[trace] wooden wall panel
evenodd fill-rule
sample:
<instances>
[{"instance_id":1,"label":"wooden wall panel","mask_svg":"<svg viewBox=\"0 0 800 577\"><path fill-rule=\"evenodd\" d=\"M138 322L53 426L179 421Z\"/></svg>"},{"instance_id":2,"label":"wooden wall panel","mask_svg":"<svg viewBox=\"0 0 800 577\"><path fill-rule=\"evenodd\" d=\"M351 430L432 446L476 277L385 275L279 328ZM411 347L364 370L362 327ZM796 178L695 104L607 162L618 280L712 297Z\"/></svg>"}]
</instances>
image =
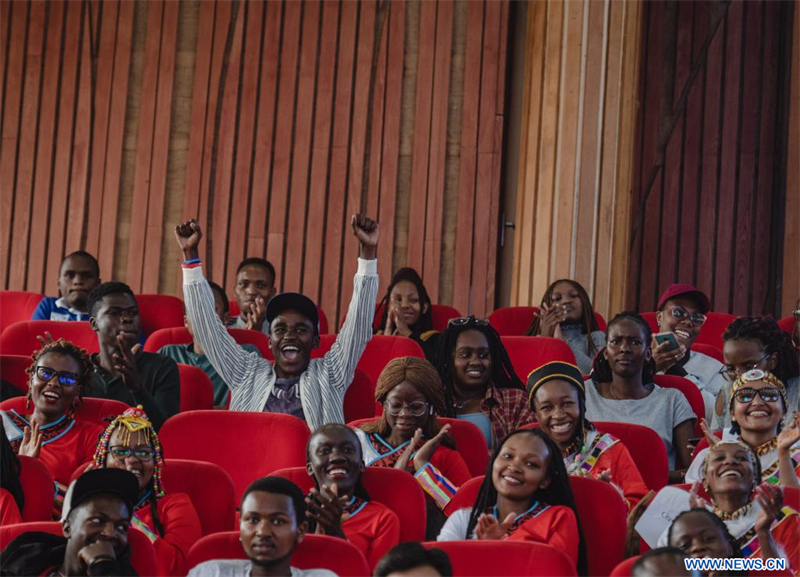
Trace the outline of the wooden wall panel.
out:
<instances>
[{"instance_id":1,"label":"wooden wall panel","mask_svg":"<svg viewBox=\"0 0 800 577\"><path fill-rule=\"evenodd\" d=\"M792 66L789 110L787 158L792 159L787 163L786 182L787 192L785 210L786 215L782 264L782 299L781 306L782 316L788 316L800 298L800 228L800 176L800 162L796 162L800 155L800 10L795 8L793 18Z\"/></svg>"}]
</instances>

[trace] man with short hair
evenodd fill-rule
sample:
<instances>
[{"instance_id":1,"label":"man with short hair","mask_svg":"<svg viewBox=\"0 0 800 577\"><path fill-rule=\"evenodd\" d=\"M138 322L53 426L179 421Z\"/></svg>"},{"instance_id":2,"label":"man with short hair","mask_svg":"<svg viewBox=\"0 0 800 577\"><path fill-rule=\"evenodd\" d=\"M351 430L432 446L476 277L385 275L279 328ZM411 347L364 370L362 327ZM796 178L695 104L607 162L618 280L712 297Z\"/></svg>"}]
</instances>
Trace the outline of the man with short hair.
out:
<instances>
[{"instance_id":1,"label":"man with short hair","mask_svg":"<svg viewBox=\"0 0 800 577\"><path fill-rule=\"evenodd\" d=\"M118 282L107 282L96 288L89 297L90 326L97 334L101 352L91 356L95 367L91 382L91 392L86 396L119 400L131 406L141 405L157 430L167 419L180 411L180 378L177 365L174 360L161 355L142 351L139 343L140 321L138 306L134 294L128 285Z\"/></svg>"},{"instance_id":2,"label":"man with short hair","mask_svg":"<svg viewBox=\"0 0 800 577\"><path fill-rule=\"evenodd\" d=\"M0 571L4 575L22 576L35 575L60 576L121 576L136 575L130 561L130 551L128 536L134 505L138 499L138 482L133 474L125 470L104 468L87 471L72 483L65 498L62 520L63 536L42 532L27 532L20 535L9 544L0 555Z\"/></svg>"},{"instance_id":3,"label":"man with short hair","mask_svg":"<svg viewBox=\"0 0 800 577\"><path fill-rule=\"evenodd\" d=\"M59 289L59 297L50 297L46 296L40 301L32 315L30 320L79 321L89 321L87 305L89 293L100 283L99 265L95 257L84 251L76 251L66 256L61 264L57 281Z\"/></svg>"},{"instance_id":4,"label":"man with short hair","mask_svg":"<svg viewBox=\"0 0 800 577\"><path fill-rule=\"evenodd\" d=\"M276 293L275 283L276 275L274 266L267 260L256 257L251 257L242 261L237 268L236 282L234 292L240 314L229 323L232 328L242 328L260 330L269 336L269 327L264 318L265 306Z\"/></svg>"}]
</instances>

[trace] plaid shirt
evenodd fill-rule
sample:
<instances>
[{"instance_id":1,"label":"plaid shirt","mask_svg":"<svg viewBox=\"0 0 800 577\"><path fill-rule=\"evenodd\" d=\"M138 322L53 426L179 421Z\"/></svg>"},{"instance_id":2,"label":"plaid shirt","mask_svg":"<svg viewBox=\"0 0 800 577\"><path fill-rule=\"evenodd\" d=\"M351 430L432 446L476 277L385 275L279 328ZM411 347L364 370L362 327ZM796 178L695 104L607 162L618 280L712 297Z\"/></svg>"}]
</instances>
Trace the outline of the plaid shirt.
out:
<instances>
[{"instance_id":1,"label":"plaid shirt","mask_svg":"<svg viewBox=\"0 0 800 577\"><path fill-rule=\"evenodd\" d=\"M489 419L492 426L493 446L497 447L508 434L527 424L535 422L535 418L531 410L526 391L513 388L497 388L491 383L480 406L481 410Z\"/></svg>"}]
</instances>

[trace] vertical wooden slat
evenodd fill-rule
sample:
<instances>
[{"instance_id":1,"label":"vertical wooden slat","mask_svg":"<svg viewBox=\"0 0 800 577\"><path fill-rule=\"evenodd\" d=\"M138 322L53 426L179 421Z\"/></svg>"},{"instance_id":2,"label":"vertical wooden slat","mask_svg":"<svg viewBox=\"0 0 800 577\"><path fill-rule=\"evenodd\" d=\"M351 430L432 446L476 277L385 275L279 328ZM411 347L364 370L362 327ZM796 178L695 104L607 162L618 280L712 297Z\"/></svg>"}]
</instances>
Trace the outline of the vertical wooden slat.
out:
<instances>
[{"instance_id":1,"label":"vertical wooden slat","mask_svg":"<svg viewBox=\"0 0 800 577\"><path fill-rule=\"evenodd\" d=\"M782 279L783 283L781 310L787 315L792 310L800 293L800 251L796 250L800 235L800 220L796 218L787 218L785 222L784 240L783 271ZM796 159L800 154L800 74L794 66L790 79L790 96L788 142L788 159ZM786 186L787 191L796 191L800 189L800 163L791 161L787 163ZM800 211L800 195L787 194L785 209L786 215L797 215ZM800 38L800 11L795 7L794 13L793 34L794 39ZM800 62L800 41L794 40L792 46L791 62Z\"/></svg>"},{"instance_id":2,"label":"vertical wooden slat","mask_svg":"<svg viewBox=\"0 0 800 577\"><path fill-rule=\"evenodd\" d=\"M388 42L388 12L390 7L386 4L386 14L379 41L378 53L375 59L375 74L372 101L370 135L369 166L367 170L368 176L368 181L366 185L366 204L364 209L367 214L377 215L379 211L380 199L380 185L382 162L381 152L383 144L383 135L385 115L386 83L388 52L387 46Z\"/></svg>"},{"instance_id":3,"label":"vertical wooden slat","mask_svg":"<svg viewBox=\"0 0 800 577\"><path fill-rule=\"evenodd\" d=\"M0 134L2 133L3 119L3 114L5 99L5 84L6 64L8 60L9 41L11 36L10 29L12 18L12 2L2 2L0 5ZM0 152L2 152L2 140L0 137Z\"/></svg>"}]
</instances>

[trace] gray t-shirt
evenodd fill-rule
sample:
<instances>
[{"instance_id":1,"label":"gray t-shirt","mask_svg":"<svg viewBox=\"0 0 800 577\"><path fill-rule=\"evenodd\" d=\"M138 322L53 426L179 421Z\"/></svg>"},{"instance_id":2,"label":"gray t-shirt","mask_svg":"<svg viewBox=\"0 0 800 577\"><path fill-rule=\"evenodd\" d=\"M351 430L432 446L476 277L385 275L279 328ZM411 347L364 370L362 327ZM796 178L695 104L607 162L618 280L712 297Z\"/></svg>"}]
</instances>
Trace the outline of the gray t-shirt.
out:
<instances>
[{"instance_id":1,"label":"gray t-shirt","mask_svg":"<svg viewBox=\"0 0 800 577\"><path fill-rule=\"evenodd\" d=\"M653 429L662 439L667 450L670 471L675 469L676 454L672 439L674 427L688 420L696 420L696 416L684 395L678 389L663 388L654 384L646 385L653 390L647 397L637 400L628 399L624 400L607 399L601 396L593 380L589 379L585 382L586 396L586 418L591 421L602 421L638 424Z\"/></svg>"},{"instance_id":2,"label":"gray t-shirt","mask_svg":"<svg viewBox=\"0 0 800 577\"><path fill-rule=\"evenodd\" d=\"M189 572L187 577L249 577L251 569L251 561L247 559L241 560L214 560L205 562L196 566ZM291 577L339 577L334 573L326 569L314 569L302 570L291 566Z\"/></svg>"},{"instance_id":3,"label":"gray t-shirt","mask_svg":"<svg viewBox=\"0 0 800 577\"><path fill-rule=\"evenodd\" d=\"M566 339L566 342L573 352L575 356L577 365L582 374L587 375L591 372L593 359L596 353L589 354L589 344L587 335L582 332L582 327L578 325L562 325L562 331ZM590 336L596 351L598 351L607 343L604 331L593 331Z\"/></svg>"}]
</instances>

